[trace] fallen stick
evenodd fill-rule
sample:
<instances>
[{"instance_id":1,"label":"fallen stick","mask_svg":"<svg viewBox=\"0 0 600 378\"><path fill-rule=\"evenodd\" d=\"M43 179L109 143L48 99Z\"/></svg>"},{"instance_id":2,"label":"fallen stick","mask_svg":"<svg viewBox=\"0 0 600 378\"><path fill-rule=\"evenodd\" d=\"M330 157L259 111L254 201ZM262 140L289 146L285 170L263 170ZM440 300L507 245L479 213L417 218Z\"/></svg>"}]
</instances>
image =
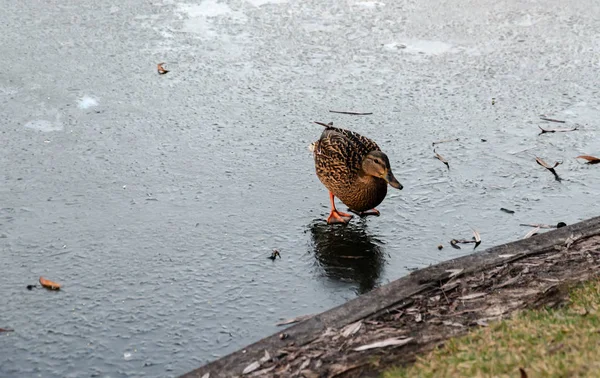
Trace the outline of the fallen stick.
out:
<instances>
[{"instance_id":1,"label":"fallen stick","mask_svg":"<svg viewBox=\"0 0 600 378\"><path fill-rule=\"evenodd\" d=\"M334 113L340 114L353 115L371 115L374 113L370 112L365 113L355 112L339 111L329 110L329 112Z\"/></svg>"},{"instance_id":2,"label":"fallen stick","mask_svg":"<svg viewBox=\"0 0 600 378\"><path fill-rule=\"evenodd\" d=\"M459 141L459 138L454 138L452 139L447 139L433 142L432 145L432 146L436 146L434 145L444 143L450 142Z\"/></svg>"},{"instance_id":3,"label":"fallen stick","mask_svg":"<svg viewBox=\"0 0 600 378\"><path fill-rule=\"evenodd\" d=\"M562 123L566 123L566 121L560 120L549 118L544 117L540 117L541 120L543 120L551 122Z\"/></svg>"}]
</instances>

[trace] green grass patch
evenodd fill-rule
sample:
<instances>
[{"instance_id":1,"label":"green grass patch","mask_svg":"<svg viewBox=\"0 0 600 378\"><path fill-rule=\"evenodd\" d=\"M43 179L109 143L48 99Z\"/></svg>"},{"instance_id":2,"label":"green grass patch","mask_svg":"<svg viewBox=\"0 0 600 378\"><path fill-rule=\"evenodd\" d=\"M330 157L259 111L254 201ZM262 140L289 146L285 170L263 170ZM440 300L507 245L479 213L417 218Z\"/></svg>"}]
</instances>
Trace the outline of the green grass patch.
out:
<instances>
[{"instance_id":1,"label":"green grass patch","mask_svg":"<svg viewBox=\"0 0 600 378\"><path fill-rule=\"evenodd\" d=\"M477 329L462 337L448 340L445 345L418 359L414 364L406 368L397 368L384 373L384 378L425 377L519 377L519 368L523 368L529 377L600 377L600 317L598 311L600 307L600 281L596 280L578 287L571 292L569 304L563 308L553 309L528 310L518 313L510 319L490 324L489 327Z\"/></svg>"}]
</instances>

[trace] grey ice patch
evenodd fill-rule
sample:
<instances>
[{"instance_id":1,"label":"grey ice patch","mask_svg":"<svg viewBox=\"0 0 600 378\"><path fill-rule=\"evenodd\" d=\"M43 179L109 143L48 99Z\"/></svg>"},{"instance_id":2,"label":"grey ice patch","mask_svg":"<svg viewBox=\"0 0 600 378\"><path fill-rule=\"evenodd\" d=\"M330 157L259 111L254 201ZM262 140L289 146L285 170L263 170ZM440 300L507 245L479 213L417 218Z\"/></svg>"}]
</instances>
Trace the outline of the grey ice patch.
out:
<instances>
[{"instance_id":1,"label":"grey ice patch","mask_svg":"<svg viewBox=\"0 0 600 378\"><path fill-rule=\"evenodd\" d=\"M33 120L26 123L25 126L27 128L43 132L47 132L62 131L64 128L63 124L57 120L57 121L53 122L46 120Z\"/></svg>"},{"instance_id":2,"label":"grey ice patch","mask_svg":"<svg viewBox=\"0 0 600 378\"><path fill-rule=\"evenodd\" d=\"M360 2L356 2L355 5L363 8L370 9L375 9L378 7L382 7L386 4L378 1L362 1Z\"/></svg>"},{"instance_id":3,"label":"grey ice patch","mask_svg":"<svg viewBox=\"0 0 600 378\"><path fill-rule=\"evenodd\" d=\"M257 7L259 7L266 4L281 4L289 2L286 0L247 0L245 1Z\"/></svg>"},{"instance_id":4,"label":"grey ice patch","mask_svg":"<svg viewBox=\"0 0 600 378\"><path fill-rule=\"evenodd\" d=\"M232 10L230 6L225 3L214 0L205 0L198 4L179 3L177 7L177 12L187 17L182 31L187 32L201 34L207 36L215 37L219 34L213 28L211 19L220 17L225 18L236 23L246 23L247 17L241 12Z\"/></svg>"},{"instance_id":5,"label":"grey ice patch","mask_svg":"<svg viewBox=\"0 0 600 378\"><path fill-rule=\"evenodd\" d=\"M383 49L389 51L400 50L404 51L408 53L430 55L439 55L453 51L453 46L447 43L439 41L419 40L415 40L408 43L403 44L394 42L383 45Z\"/></svg>"}]
</instances>

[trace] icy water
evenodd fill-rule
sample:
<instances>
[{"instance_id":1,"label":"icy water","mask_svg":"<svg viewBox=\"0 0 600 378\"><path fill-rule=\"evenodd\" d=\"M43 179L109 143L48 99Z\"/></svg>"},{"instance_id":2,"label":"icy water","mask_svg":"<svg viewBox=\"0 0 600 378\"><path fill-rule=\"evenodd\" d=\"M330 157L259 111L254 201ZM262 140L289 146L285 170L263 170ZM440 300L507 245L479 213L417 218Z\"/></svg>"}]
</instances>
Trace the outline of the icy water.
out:
<instances>
[{"instance_id":1,"label":"icy water","mask_svg":"<svg viewBox=\"0 0 600 378\"><path fill-rule=\"evenodd\" d=\"M15 330L0 334L0 377L174 377L276 331L279 319L324 311L421 267L473 252L470 246L454 250L447 242L453 238L470 238L474 227L483 238L481 249L520 238L529 231L518 223L572 223L598 214L600 166L584 165L573 158L583 154L598 155L600 4L590 0L567 5L564 1L362 1L210 0L182 2L171 0L0 2L0 164L2 168L0 192L0 327ZM314 120L346 127L375 139L386 153L404 190L390 190L378 218L354 219L348 227L327 227L328 194L315 175L309 145L322 131ZM41 275L64 284L62 291L27 290ZM560 160L561 183L535 162L536 155L551 163ZM435 149L450 162L450 170L433 157L432 141L459 138ZM539 135L538 126L568 128L581 125L578 131ZM334 114L329 110L375 113L364 117ZM163 61L170 73L158 76L156 65ZM283 258L273 261L266 258L275 247ZM566 121L562 124L540 121L540 115Z\"/></svg>"}]
</instances>

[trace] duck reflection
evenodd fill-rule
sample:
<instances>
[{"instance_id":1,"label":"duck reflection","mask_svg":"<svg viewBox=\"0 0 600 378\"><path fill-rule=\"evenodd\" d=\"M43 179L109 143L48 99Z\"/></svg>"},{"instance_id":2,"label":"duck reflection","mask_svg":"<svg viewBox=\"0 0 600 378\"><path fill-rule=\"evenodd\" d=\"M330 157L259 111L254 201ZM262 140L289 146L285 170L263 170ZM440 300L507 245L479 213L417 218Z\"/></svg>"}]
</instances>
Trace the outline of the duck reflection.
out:
<instances>
[{"instance_id":1,"label":"duck reflection","mask_svg":"<svg viewBox=\"0 0 600 378\"><path fill-rule=\"evenodd\" d=\"M369 291L376 287L385 261L382 242L370 235L364 222L352 223L345 226L332 226L320 221L315 221L309 226L312 238L312 245L316 259L326 276L333 280L352 283L357 285L357 293L361 294Z\"/></svg>"}]
</instances>

